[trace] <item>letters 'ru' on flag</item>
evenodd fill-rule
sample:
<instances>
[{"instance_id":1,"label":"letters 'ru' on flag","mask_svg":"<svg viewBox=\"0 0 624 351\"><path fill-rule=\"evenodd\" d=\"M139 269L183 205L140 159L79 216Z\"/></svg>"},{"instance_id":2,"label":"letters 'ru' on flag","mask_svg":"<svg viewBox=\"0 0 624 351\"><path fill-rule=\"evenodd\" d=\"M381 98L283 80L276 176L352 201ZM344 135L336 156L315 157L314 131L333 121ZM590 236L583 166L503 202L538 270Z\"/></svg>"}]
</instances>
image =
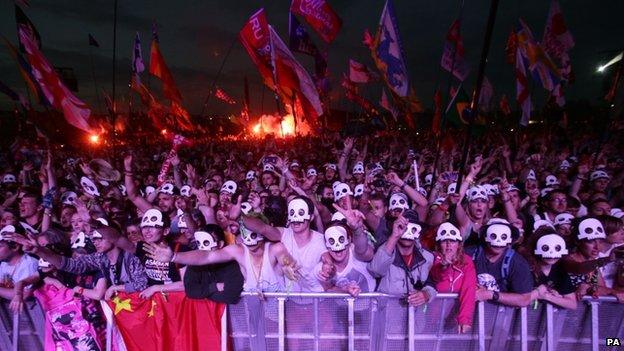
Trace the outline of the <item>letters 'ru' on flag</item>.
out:
<instances>
[{"instance_id":1,"label":"letters 'ru' on flag","mask_svg":"<svg viewBox=\"0 0 624 351\"><path fill-rule=\"evenodd\" d=\"M452 73L458 80L463 81L467 76L469 72L469 68L464 56L464 48L460 30L460 20L455 20L452 24L447 33L443 54L441 60L441 66L447 71Z\"/></svg>"},{"instance_id":2,"label":"letters 'ru' on flag","mask_svg":"<svg viewBox=\"0 0 624 351\"><path fill-rule=\"evenodd\" d=\"M263 79L265 84L271 89L275 89L275 84L273 80L273 70L271 60L271 46L268 25L264 9L260 9L250 17L241 30L239 34L239 38L245 49L258 70Z\"/></svg>"},{"instance_id":3,"label":"letters 'ru' on flag","mask_svg":"<svg viewBox=\"0 0 624 351\"><path fill-rule=\"evenodd\" d=\"M318 34L325 42L330 43L334 40L339 32L342 25L342 21L330 6L325 0L292 0L290 11L295 14L302 16L305 20Z\"/></svg>"},{"instance_id":4,"label":"letters 'ru' on flag","mask_svg":"<svg viewBox=\"0 0 624 351\"><path fill-rule=\"evenodd\" d=\"M76 97L65 85L58 74L50 64L39 49L38 42L34 36L32 31L24 27L18 27L18 34L20 42L25 51L25 56L31 68L32 75L36 81L47 101L55 108L62 111L67 122L77 128L87 132L91 129L89 123L91 112L87 105Z\"/></svg>"},{"instance_id":5,"label":"letters 'ru' on flag","mask_svg":"<svg viewBox=\"0 0 624 351\"><path fill-rule=\"evenodd\" d=\"M271 58L275 72L274 73L276 85L285 101L290 101L294 98L300 102L306 117L309 121L313 121L319 116L323 114L322 105L314 82L308 73L304 68L294 57L288 48L271 26L269 26L270 42L270 46L272 50Z\"/></svg>"},{"instance_id":6,"label":"letters 'ru' on flag","mask_svg":"<svg viewBox=\"0 0 624 351\"><path fill-rule=\"evenodd\" d=\"M379 26L371 47L372 57L378 69L389 87L394 93L400 97L406 97L409 92L409 78L401 45L396 17L391 0L387 0L381 15Z\"/></svg>"}]
</instances>

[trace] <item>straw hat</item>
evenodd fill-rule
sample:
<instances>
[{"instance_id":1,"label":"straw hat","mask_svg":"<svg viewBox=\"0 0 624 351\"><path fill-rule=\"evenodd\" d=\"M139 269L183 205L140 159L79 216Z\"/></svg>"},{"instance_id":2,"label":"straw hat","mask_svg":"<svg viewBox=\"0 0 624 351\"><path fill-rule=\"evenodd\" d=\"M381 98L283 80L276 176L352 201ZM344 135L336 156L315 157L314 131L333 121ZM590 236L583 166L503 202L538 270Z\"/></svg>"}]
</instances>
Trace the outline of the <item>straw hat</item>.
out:
<instances>
[{"instance_id":1,"label":"straw hat","mask_svg":"<svg viewBox=\"0 0 624 351\"><path fill-rule=\"evenodd\" d=\"M115 182L120 180L121 176L120 172L116 170L106 161L102 159L94 159L89 162L89 166L98 180L102 180L110 182Z\"/></svg>"}]
</instances>

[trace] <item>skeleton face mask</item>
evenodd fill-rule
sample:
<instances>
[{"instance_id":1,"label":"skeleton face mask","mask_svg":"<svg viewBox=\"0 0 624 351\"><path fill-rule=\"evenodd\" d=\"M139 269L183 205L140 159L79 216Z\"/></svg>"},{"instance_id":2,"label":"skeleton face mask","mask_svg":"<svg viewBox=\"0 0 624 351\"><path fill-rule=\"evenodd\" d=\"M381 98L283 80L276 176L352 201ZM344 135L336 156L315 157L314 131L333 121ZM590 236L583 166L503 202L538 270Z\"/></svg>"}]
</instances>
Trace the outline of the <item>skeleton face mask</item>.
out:
<instances>
[{"instance_id":1,"label":"skeleton face mask","mask_svg":"<svg viewBox=\"0 0 624 351\"><path fill-rule=\"evenodd\" d=\"M253 181L256 177L255 171L251 170L246 173L246 180L249 181Z\"/></svg>"},{"instance_id":2,"label":"skeleton face mask","mask_svg":"<svg viewBox=\"0 0 624 351\"><path fill-rule=\"evenodd\" d=\"M345 228L338 226L332 226L325 230L324 236L326 248L334 252L342 251L347 248L349 244L349 240Z\"/></svg>"},{"instance_id":3,"label":"skeleton face mask","mask_svg":"<svg viewBox=\"0 0 624 351\"><path fill-rule=\"evenodd\" d=\"M546 177L545 181L545 185L548 187L552 187L557 186L560 184L556 176L552 175L550 175Z\"/></svg>"},{"instance_id":4,"label":"skeleton face mask","mask_svg":"<svg viewBox=\"0 0 624 351\"><path fill-rule=\"evenodd\" d=\"M599 170L592 172L590 175L590 181L592 182L595 180L604 178L606 179L610 179L609 175L604 171L600 170Z\"/></svg>"},{"instance_id":5,"label":"skeleton face mask","mask_svg":"<svg viewBox=\"0 0 624 351\"><path fill-rule=\"evenodd\" d=\"M531 169L528 173L526 179L529 180L537 180L536 176L535 171Z\"/></svg>"},{"instance_id":6,"label":"skeleton face mask","mask_svg":"<svg viewBox=\"0 0 624 351\"><path fill-rule=\"evenodd\" d=\"M51 264L47 261L41 258L38 261L38 267L41 268L50 268L51 266Z\"/></svg>"},{"instance_id":7,"label":"skeleton face mask","mask_svg":"<svg viewBox=\"0 0 624 351\"><path fill-rule=\"evenodd\" d=\"M146 186L145 191L146 196L148 196L153 193L156 189L152 186Z\"/></svg>"},{"instance_id":8,"label":"skeleton face mask","mask_svg":"<svg viewBox=\"0 0 624 351\"><path fill-rule=\"evenodd\" d=\"M263 167L263 171L266 172L274 172L275 170L274 166L271 164L265 164Z\"/></svg>"},{"instance_id":9,"label":"skeleton face mask","mask_svg":"<svg viewBox=\"0 0 624 351\"><path fill-rule=\"evenodd\" d=\"M197 245L197 248L200 250L210 251L216 248L218 245L217 243L212 236L212 235L207 232L203 231L198 231L194 233L194 238Z\"/></svg>"},{"instance_id":10,"label":"skeleton face mask","mask_svg":"<svg viewBox=\"0 0 624 351\"><path fill-rule=\"evenodd\" d=\"M64 204L70 205L74 205L77 195L76 193L71 191L66 191L68 192L64 192L61 196L61 202Z\"/></svg>"},{"instance_id":11,"label":"skeleton face mask","mask_svg":"<svg viewBox=\"0 0 624 351\"><path fill-rule=\"evenodd\" d=\"M457 187L457 183L455 182L454 182L450 184L449 185L447 188L447 194L451 194L455 193Z\"/></svg>"},{"instance_id":12,"label":"skeleton face mask","mask_svg":"<svg viewBox=\"0 0 624 351\"><path fill-rule=\"evenodd\" d=\"M222 186L220 192L225 192L230 194L234 194L235 193L237 189L237 185L234 181L230 180L227 180Z\"/></svg>"},{"instance_id":13,"label":"skeleton face mask","mask_svg":"<svg viewBox=\"0 0 624 351\"><path fill-rule=\"evenodd\" d=\"M555 228L551 222L547 220L540 219L535 221L533 227L534 231L535 231L541 227L545 227L543 226L553 229L551 230L555 230Z\"/></svg>"},{"instance_id":14,"label":"skeleton face mask","mask_svg":"<svg viewBox=\"0 0 624 351\"><path fill-rule=\"evenodd\" d=\"M407 224L406 229L402 235L401 234L401 239L413 240L417 240L420 236L422 229L421 225L420 225L416 223L411 223L411 222Z\"/></svg>"},{"instance_id":15,"label":"skeleton face mask","mask_svg":"<svg viewBox=\"0 0 624 351\"><path fill-rule=\"evenodd\" d=\"M290 201L288 205L288 221L291 223L301 223L306 220L310 220L311 218L310 210L305 200L297 198Z\"/></svg>"},{"instance_id":16,"label":"skeleton face mask","mask_svg":"<svg viewBox=\"0 0 624 351\"><path fill-rule=\"evenodd\" d=\"M581 240L606 239L606 235L603 227L600 221L594 218L587 218L580 222L578 226L578 239Z\"/></svg>"},{"instance_id":17,"label":"skeleton face mask","mask_svg":"<svg viewBox=\"0 0 624 351\"><path fill-rule=\"evenodd\" d=\"M140 223L141 228L146 227L164 227L163 215L161 211L153 208L146 211L142 218L141 225Z\"/></svg>"},{"instance_id":18,"label":"skeleton face mask","mask_svg":"<svg viewBox=\"0 0 624 351\"><path fill-rule=\"evenodd\" d=\"M457 241L463 241L461 234L459 230L456 226L449 222L443 222L439 227L437 231L435 240L438 241L450 240Z\"/></svg>"},{"instance_id":19,"label":"skeleton face mask","mask_svg":"<svg viewBox=\"0 0 624 351\"><path fill-rule=\"evenodd\" d=\"M88 194L92 196L100 196L100 194L95 183L90 179L84 176L80 179L80 183L84 191Z\"/></svg>"},{"instance_id":20,"label":"skeleton face mask","mask_svg":"<svg viewBox=\"0 0 624 351\"><path fill-rule=\"evenodd\" d=\"M188 225L186 221L185 215L180 215L178 218L178 228L180 229L184 229L188 228Z\"/></svg>"},{"instance_id":21,"label":"skeleton face mask","mask_svg":"<svg viewBox=\"0 0 624 351\"><path fill-rule=\"evenodd\" d=\"M332 223L334 221L338 221L345 220L346 218L343 214L339 212L335 212L332 216L331 219Z\"/></svg>"},{"instance_id":22,"label":"skeleton face mask","mask_svg":"<svg viewBox=\"0 0 624 351\"><path fill-rule=\"evenodd\" d=\"M264 237L260 234L251 231L244 226L245 225L240 225L239 230L240 231L243 244L247 246L253 246L264 240Z\"/></svg>"},{"instance_id":23,"label":"skeleton face mask","mask_svg":"<svg viewBox=\"0 0 624 351\"><path fill-rule=\"evenodd\" d=\"M433 176L432 174L427 174L424 179L425 186L426 185L430 185L432 184Z\"/></svg>"},{"instance_id":24,"label":"skeleton face mask","mask_svg":"<svg viewBox=\"0 0 624 351\"><path fill-rule=\"evenodd\" d=\"M4 175L2 183L17 183L15 175L11 174L8 174Z\"/></svg>"},{"instance_id":25,"label":"skeleton face mask","mask_svg":"<svg viewBox=\"0 0 624 351\"><path fill-rule=\"evenodd\" d=\"M427 195L427 190L425 188L421 187L420 186L417 190L419 193L425 197L427 197L428 193Z\"/></svg>"},{"instance_id":26,"label":"skeleton face mask","mask_svg":"<svg viewBox=\"0 0 624 351\"><path fill-rule=\"evenodd\" d=\"M571 224L574 217L572 214L566 213L561 213L557 215L554 220L556 222L554 223L556 226L563 225L569 225Z\"/></svg>"},{"instance_id":27,"label":"skeleton face mask","mask_svg":"<svg viewBox=\"0 0 624 351\"><path fill-rule=\"evenodd\" d=\"M494 247L505 247L512 243L512 233L511 229L508 225L502 224L494 224L487 227L485 241Z\"/></svg>"},{"instance_id":28,"label":"skeleton face mask","mask_svg":"<svg viewBox=\"0 0 624 351\"><path fill-rule=\"evenodd\" d=\"M191 188L189 185L185 185L181 187L180 192L181 196L186 197L188 197L187 198L191 196Z\"/></svg>"},{"instance_id":29,"label":"skeleton face mask","mask_svg":"<svg viewBox=\"0 0 624 351\"><path fill-rule=\"evenodd\" d=\"M174 195L174 185L170 183L164 183L160 188L158 192L160 193L164 193L170 195Z\"/></svg>"},{"instance_id":30,"label":"skeleton face mask","mask_svg":"<svg viewBox=\"0 0 624 351\"><path fill-rule=\"evenodd\" d=\"M466 194L469 201L483 200L488 201L488 199L487 190L482 186L474 186L469 189Z\"/></svg>"},{"instance_id":31,"label":"skeleton face mask","mask_svg":"<svg viewBox=\"0 0 624 351\"><path fill-rule=\"evenodd\" d=\"M359 184L355 186L354 191L354 197L359 197L363 195L364 193L364 184Z\"/></svg>"},{"instance_id":32,"label":"skeleton face mask","mask_svg":"<svg viewBox=\"0 0 624 351\"><path fill-rule=\"evenodd\" d=\"M499 194L499 190L498 185L492 184L484 184L483 187L485 188L487 196L495 196Z\"/></svg>"},{"instance_id":33,"label":"skeleton face mask","mask_svg":"<svg viewBox=\"0 0 624 351\"><path fill-rule=\"evenodd\" d=\"M84 232L80 232L72 243L71 248L74 249L82 248L86 247L86 236Z\"/></svg>"},{"instance_id":34,"label":"skeleton face mask","mask_svg":"<svg viewBox=\"0 0 624 351\"><path fill-rule=\"evenodd\" d=\"M568 250L566 249L566 245L564 239L560 236L556 234L549 234L545 235L538 239L534 253L539 256L543 258L557 259L563 256L568 254Z\"/></svg>"},{"instance_id":35,"label":"skeleton face mask","mask_svg":"<svg viewBox=\"0 0 624 351\"><path fill-rule=\"evenodd\" d=\"M312 168L311 168L307 170L307 177L316 177L318 174L316 169Z\"/></svg>"},{"instance_id":36,"label":"skeleton face mask","mask_svg":"<svg viewBox=\"0 0 624 351\"><path fill-rule=\"evenodd\" d=\"M409 207L407 201L407 199L405 195L401 193L395 193L390 197L389 208L390 211L397 209L407 210Z\"/></svg>"},{"instance_id":37,"label":"skeleton face mask","mask_svg":"<svg viewBox=\"0 0 624 351\"><path fill-rule=\"evenodd\" d=\"M482 286L488 290L489 291L500 291L496 279L491 275L487 273L482 273L477 275L478 285Z\"/></svg>"},{"instance_id":38,"label":"skeleton face mask","mask_svg":"<svg viewBox=\"0 0 624 351\"><path fill-rule=\"evenodd\" d=\"M241 209L242 213L246 215L250 213L252 209L252 205L248 202L244 202L242 203L241 204Z\"/></svg>"},{"instance_id":39,"label":"skeleton face mask","mask_svg":"<svg viewBox=\"0 0 624 351\"><path fill-rule=\"evenodd\" d=\"M336 202L341 199L349 195L353 195L353 193L350 189L349 185L345 183L340 183L335 187L334 188L334 199Z\"/></svg>"},{"instance_id":40,"label":"skeleton face mask","mask_svg":"<svg viewBox=\"0 0 624 351\"><path fill-rule=\"evenodd\" d=\"M365 173L364 168L364 164L360 162L359 162L354 165L352 173L355 174L363 174Z\"/></svg>"}]
</instances>

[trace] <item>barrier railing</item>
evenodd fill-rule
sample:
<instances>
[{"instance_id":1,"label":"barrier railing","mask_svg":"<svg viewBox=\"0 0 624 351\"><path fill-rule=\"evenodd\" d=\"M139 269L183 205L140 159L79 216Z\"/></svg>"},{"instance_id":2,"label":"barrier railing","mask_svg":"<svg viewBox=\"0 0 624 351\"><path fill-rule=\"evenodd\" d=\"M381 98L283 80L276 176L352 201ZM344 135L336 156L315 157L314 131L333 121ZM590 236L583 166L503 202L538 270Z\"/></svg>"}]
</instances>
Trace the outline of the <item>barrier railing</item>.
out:
<instances>
[{"instance_id":1,"label":"barrier railing","mask_svg":"<svg viewBox=\"0 0 624 351\"><path fill-rule=\"evenodd\" d=\"M542 351L569 350L574 351L589 350L596 351L606 346L606 338L618 338L624 342L624 306L611 297L595 299L586 297L576 310L564 310L543 302L521 309L481 302L477 304L472 331L467 334L457 334L457 296L453 294L439 294L433 302L417 307L405 306L399 297L378 293L363 293L357 298L338 293L268 293L262 294L244 293L239 304L229 306L222 320L222 350L225 350L229 338L235 350L263 351L268 350L357 350L385 351L425 349L429 351L490 350L538 350ZM0 332L0 350L43 350L44 316L38 304L29 302L23 313L13 315L8 309L8 303L0 304L0 318L3 328Z\"/></svg>"}]
</instances>

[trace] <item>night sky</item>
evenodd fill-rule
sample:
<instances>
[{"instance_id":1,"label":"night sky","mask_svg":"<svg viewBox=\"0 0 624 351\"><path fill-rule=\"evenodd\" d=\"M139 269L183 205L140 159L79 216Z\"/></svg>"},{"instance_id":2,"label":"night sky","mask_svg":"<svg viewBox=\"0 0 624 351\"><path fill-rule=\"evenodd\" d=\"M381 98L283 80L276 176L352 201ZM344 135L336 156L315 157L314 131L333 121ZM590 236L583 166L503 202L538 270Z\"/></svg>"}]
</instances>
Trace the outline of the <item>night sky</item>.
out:
<instances>
[{"instance_id":1,"label":"night sky","mask_svg":"<svg viewBox=\"0 0 624 351\"><path fill-rule=\"evenodd\" d=\"M148 66L152 20L158 24L161 50L184 97L184 104L192 114L197 114L230 45L234 45L217 84L240 102L243 94L243 76L249 76L253 115L260 113L262 89L260 77L238 40L238 32L249 16L261 7L265 8L268 19L285 41L287 37L289 1L243 1L239 0L215 1L183 0L173 1L119 0L117 51L117 99L127 99L133 41L136 30L141 36L144 59ZM54 66L73 67L81 90L76 94L98 112L104 111L96 97L87 38L89 32L100 42L100 48L91 48L98 87L110 93L112 84L113 0L68 1L50 0L30 0L30 7L24 10L41 34L44 53ZM596 73L596 67L616 54L612 51L624 47L624 28L621 17L624 12L624 0L597 1L575 0L561 0L560 4L568 26L577 43L571 54L576 81L566 92L567 100L584 98L597 103L601 96L602 76ZM432 94L439 81L445 87L448 75L438 69L445 34L450 24L459 14L459 1L441 0L436 1L394 0L411 83L426 108L432 106ZM348 59L352 58L373 67L369 52L361 43L363 30L367 28L374 34L384 4L382 0L341 1L329 0L330 4L343 20L343 27L335 42L329 46L329 63L334 89L341 91L340 76L348 70ZM519 17L524 18L538 40L542 36L550 2L546 0L501 0L486 72L497 94L506 93L512 102L516 92L512 67L504 63L504 49L506 38ZM465 0L462 29L467 58L473 69L466 85L471 86L475 78L489 6L487 0ZM4 46L0 50L0 79L15 90L25 94L25 87L13 62ZM16 43L13 1L0 1L0 33ZM209 111L218 114L239 111L240 105L230 106L212 99ZM363 93L377 103L381 92L379 83L363 87ZM264 111L269 114L276 109L270 93L267 89L264 95ZM312 72L313 60L309 56L294 54ZM10 109L13 105L7 96L0 94L0 109ZM331 108L352 109L352 104L346 101L334 101ZM535 86L534 101L543 102L544 90ZM325 45L310 28L310 33L319 47ZM156 78L151 78L151 88L156 86ZM147 79L147 71L142 74L145 83Z\"/></svg>"}]
</instances>

